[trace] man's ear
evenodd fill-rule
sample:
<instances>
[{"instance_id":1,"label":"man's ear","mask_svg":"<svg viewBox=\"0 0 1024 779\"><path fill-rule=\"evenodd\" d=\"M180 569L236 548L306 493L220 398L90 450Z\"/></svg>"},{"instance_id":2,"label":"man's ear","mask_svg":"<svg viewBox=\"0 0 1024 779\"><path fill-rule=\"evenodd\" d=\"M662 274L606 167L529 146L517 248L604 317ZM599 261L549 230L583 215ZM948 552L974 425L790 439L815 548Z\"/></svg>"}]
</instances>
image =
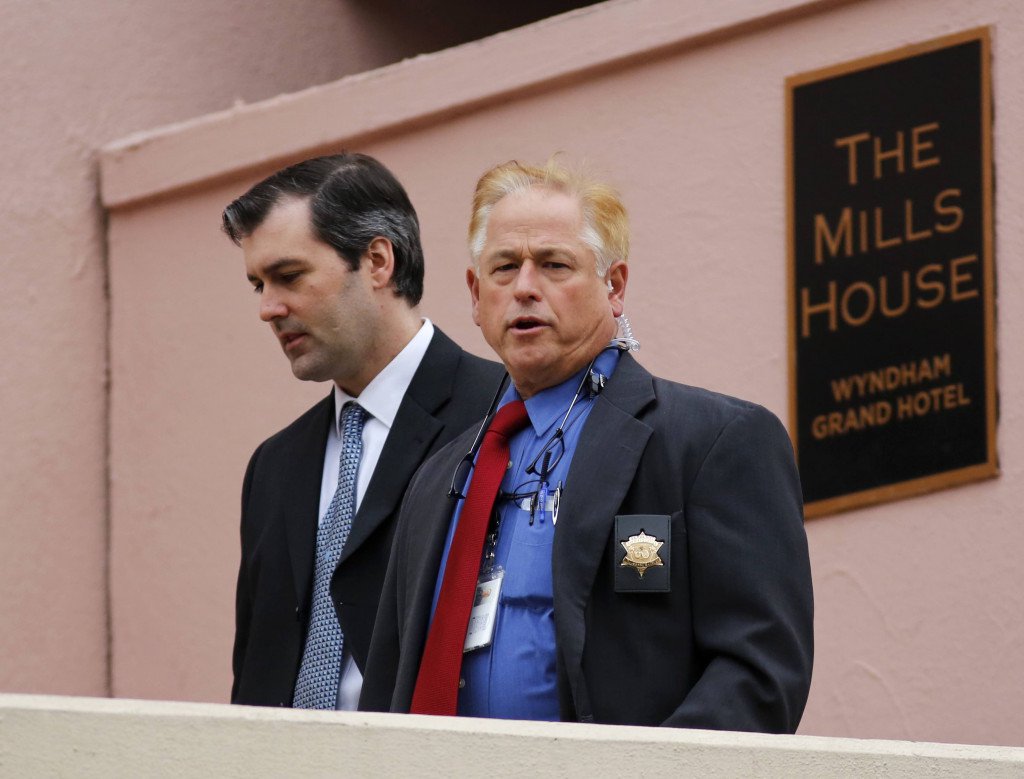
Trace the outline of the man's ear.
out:
<instances>
[{"instance_id":1,"label":"man's ear","mask_svg":"<svg viewBox=\"0 0 1024 779\"><path fill-rule=\"evenodd\" d=\"M606 280L608 287L608 298L614 318L621 316L624 308L624 300L628 276L628 266L626 262L621 260L612 264L606 276Z\"/></svg>"},{"instance_id":2,"label":"man's ear","mask_svg":"<svg viewBox=\"0 0 1024 779\"><path fill-rule=\"evenodd\" d=\"M369 262L369 272L373 289L384 289L390 285L395 271L395 263L393 246L390 240L382 236L377 236L371 241L363 255L362 262Z\"/></svg>"},{"instance_id":3,"label":"man's ear","mask_svg":"<svg viewBox=\"0 0 1024 779\"><path fill-rule=\"evenodd\" d=\"M479 327L480 323L478 308L479 302L479 280L476 274L474 267L470 266L466 272L466 280L470 291L472 306L472 317L475 324Z\"/></svg>"}]
</instances>

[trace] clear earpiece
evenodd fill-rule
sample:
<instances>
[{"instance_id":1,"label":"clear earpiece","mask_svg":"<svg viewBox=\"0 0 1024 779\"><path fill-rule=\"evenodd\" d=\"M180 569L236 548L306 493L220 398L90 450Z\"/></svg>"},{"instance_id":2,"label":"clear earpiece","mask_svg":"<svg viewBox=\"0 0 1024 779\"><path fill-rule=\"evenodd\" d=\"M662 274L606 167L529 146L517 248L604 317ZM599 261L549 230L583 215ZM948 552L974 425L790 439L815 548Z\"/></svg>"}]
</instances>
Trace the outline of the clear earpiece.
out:
<instances>
[{"instance_id":1,"label":"clear earpiece","mask_svg":"<svg viewBox=\"0 0 1024 779\"><path fill-rule=\"evenodd\" d=\"M618 330L616 336L611 340L609 345L616 347L624 351L638 351L640 348L640 343L634 336L627 316L623 314L617 320ZM609 281L609 287L611 286Z\"/></svg>"}]
</instances>

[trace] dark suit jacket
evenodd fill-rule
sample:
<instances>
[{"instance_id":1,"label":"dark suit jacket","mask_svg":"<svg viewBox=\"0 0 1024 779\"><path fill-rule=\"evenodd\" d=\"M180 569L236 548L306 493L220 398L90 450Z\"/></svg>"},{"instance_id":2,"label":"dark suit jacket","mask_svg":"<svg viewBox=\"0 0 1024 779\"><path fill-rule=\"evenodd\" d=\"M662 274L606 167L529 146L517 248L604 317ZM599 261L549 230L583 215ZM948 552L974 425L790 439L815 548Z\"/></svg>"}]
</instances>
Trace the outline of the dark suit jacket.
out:
<instances>
[{"instance_id":1,"label":"dark suit jacket","mask_svg":"<svg viewBox=\"0 0 1024 779\"><path fill-rule=\"evenodd\" d=\"M799 483L788 435L773 414L748 402L654 378L627 354L595 403L581 435L565 484L552 553L554 605L561 718L589 722L792 733L799 723L809 689L812 660L812 589ZM453 504L444 497L451 475L473 436L469 431L429 460L416 475L404 501L359 704L362 710L408 711L425 641L433 591ZM616 515L659 515L670 531L666 549L671 561L667 592L616 592L616 577L625 553L615 529Z\"/></svg>"},{"instance_id":2,"label":"dark suit jacket","mask_svg":"<svg viewBox=\"0 0 1024 779\"><path fill-rule=\"evenodd\" d=\"M333 395L323 400L286 428L260 445L250 460L242 488L241 561L237 585L232 702L259 705L290 706L308 624L324 453L329 429L334 419ZM360 507L330 587L347 646L361 671L365 663L400 500L412 475L425 458L483 416L501 375L501 366L466 353L437 329L401 404Z\"/></svg>"}]
</instances>

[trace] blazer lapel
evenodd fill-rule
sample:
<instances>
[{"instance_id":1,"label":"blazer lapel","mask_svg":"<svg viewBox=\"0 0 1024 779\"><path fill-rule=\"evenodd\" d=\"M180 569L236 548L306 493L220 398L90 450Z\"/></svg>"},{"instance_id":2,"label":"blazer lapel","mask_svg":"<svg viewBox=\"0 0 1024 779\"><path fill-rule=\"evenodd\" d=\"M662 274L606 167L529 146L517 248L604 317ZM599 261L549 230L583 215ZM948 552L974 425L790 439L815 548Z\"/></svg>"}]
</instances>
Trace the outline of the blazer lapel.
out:
<instances>
[{"instance_id":1,"label":"blazer lapel","mask_svg":"<svg viewBox=\"0 0 1024 779\"><path fill-rule=\"evenodd\" d=\"M443 428L443 424L426 411L409 402L407 397L400 409L383 449L339 561L339 565L352 555L385 520L397 512L406 486L418 466L422 463L434 440Z\"/></svg>"},{"instance_id":2,"label":"blazer lapel","mask_svg":"<svg viewBox=\"0 0 1024 779\"><path fill-rule=\"evenodd\" d=\"M314 561L319 512L320 494L327 436L334 419L333 393L316 407L314 413L309 416L309 424L300 436L293 456L288 461L287 471L281 474L283 487L281 499L290 559L294 578L297 603L305 611L311 591L310 585Z\"/></svg>"},{"instance_id":3,"label":"blazer lapel","mask_svg":"<svg viewBox=\"0 0 1024 779\"><path fill-rule=\"evenodd\" d=\"M434 414L451 398L460 349L436 328L431 342L405 394L353 524L352 530L339 561L339 566L359 548L388 517L396 514L407 485L418 466L422 463L444 425Z\"/></svg>"},{"instance_id":4,"label":"blazer lapel","mask_svg":"<svg viewBox=\"0 0 1024 779\"><path fill-rule=\"evenodd\" d=\"M475 429L467 432L443 449L425 468L425 475L430 485L429 499L421 501L413 514L411 508L406 508L408 522L415 525L415 530L409 532L415 540L415 550L401 559L404 571L399 602L401 651L394 692L394 702L398 711L409 711L422 654L431 620L431 608L445 544L456 502L446 497L449 481L473 441ZM420 495L429 496L421 490Z\"/></svg>"},{"instance_id":5,"label":"blazer lapel","mask_svg":"<svg viewBox=\"0 0 1024 779\"><path fill-rule=\"evenodd\" d=\"M589 703L583 683L581 663L585 637L584 613L595 576L603 558L615 513L624 500L652 431L648 425L636 418L640 411L655 400L652 376L625 353L602 394L598 397L582 431L570 468L561 502L552 558L557 643L579 717L584 720L589 716Z\"/></svg>"}]
</instances>

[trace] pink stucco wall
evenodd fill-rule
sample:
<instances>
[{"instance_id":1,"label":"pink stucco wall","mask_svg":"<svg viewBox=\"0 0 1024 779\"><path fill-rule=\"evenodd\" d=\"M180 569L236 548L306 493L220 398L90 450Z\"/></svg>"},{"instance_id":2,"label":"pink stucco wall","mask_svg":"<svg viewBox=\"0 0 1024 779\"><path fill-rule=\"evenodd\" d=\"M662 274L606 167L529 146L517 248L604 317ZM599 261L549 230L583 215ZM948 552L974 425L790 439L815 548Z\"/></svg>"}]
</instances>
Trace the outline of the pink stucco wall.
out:
<instances>
[{"instance_id":1,"label":"pink stucco wall","mask_svg":"<svg viewBox=\"0 0 1024 779\"><path fill-rule=\"evenodd\" d=\"M327 390L295 381L248 294L239 253L216 229L219 209L274 164L350 143L385 160L406 184L423 221L429 270L423 311L469 348L487 353L469 318L463 239L473 181L486 166L511 157L538 160L559 149L590 161L621 188L633 214L634 248L627 306L648 368L668 377L751 398L787 417L784 77L980 25L993 29L999 354L1001 478L808 523L817 599L817 662L802 733L1024 745L1023 577L1017 559L1024 544L1024 369L1022 280L1024 163L1015 143L1023 121L1024 18L1017 0L862 0L858 2L616 0L602 6L333 85L113 146L104 154L104 196L111 209L109 233L112 315L111 493L114 692L119 695L223 701L228 691L233 581L237 557L237 495L251 448Z\"/></svg>"},{"instance_id":2,"label":"pink stucco wall","mask_svg":"<svg viewBox=\"0 0 1024 779\"><path fill-rule=\"evenodd\" d=\"M108 690L106 579L108 521L107 450L107 306L104 213L97 199L98 147L129 133L322 83L400 58L379 27L365 25L357 4L326 0L183 0L179 2L88 0L71 2L0 0L0 100L5 118L0 124L0 232L3 236L3 302L0 324L5 340L0 402L4 417L0 479L0 691L103 694ZM161 427L160 413L140 420L132 435L149 435Z\"/></svg>"}]
</instances>

